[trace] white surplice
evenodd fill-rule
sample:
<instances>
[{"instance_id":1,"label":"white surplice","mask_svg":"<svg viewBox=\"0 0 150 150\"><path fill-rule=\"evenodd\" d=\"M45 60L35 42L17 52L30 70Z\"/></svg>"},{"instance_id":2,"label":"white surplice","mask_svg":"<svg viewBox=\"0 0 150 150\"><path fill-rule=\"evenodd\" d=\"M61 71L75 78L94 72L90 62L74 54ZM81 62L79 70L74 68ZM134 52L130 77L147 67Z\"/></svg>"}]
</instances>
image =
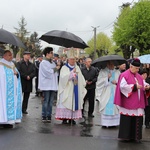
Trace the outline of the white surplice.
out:
<instances>
[{"instance_id":1,"label":"white surplice","mask_svg":"<svg viewBox=\"0 0 150 150\"><path fill-rule=\"evenodd\" d=\"M86 91L85 87L86 83L84 78L79 67L77 65L75 66L78 80L78 110L74 110L75 106L74 95L74 84L72 80L70 79L72 75L72 73L66 65L64 65L61 70L60 75L59 85L58 94L56 113L56 114L55 118L58 119L65 119L63 118L70 119L77 119L82 117L82 113L81 111L83 107L83 100L86 93Z\"/></svg>"},{"instance_id":2,"label":"white surplice","mask_svg":"<svg viewBox=\"0 0 150 150\"><path fill-rule=\"evenodd\" d=\"M0 74L1 72L0 79L0 124L12 124L21 122L22 114L22 91L21 86L20 77L18 74L18 78L15 74L14 76L14 70L19 73L15 67L13 62L6 61L5 59L1 59L0 62Z\"/></svg>"},{"instance_id":3,"label":"white surplice","mask_svg":"<svg viewBox=\"0 0 150 150\"><path fill-rule=\"evenodd\" d=\"M106 68L101 70L99 73L98 78L96 83L95 98L99 101L96 101L96 105L98 105L100 114L100 124L103 126L115 126L119 125L120 117L119 111L116 105L114 103L113 105L115 91L116 85L111 83L111 81L115 80L117 82L120 74L119 70L113 69L115 70L109 70L106 66ZM109 81L108 79L108 74L111 73L112 75L112 76Z\"/></svg>"},{"instance_id":4,"label":"white surplice","mask_svg":"<svg viewBox=\"0 0 150 150\"><path fill-rule=\"evenodd\" d=\"M130 97L130 96L132 93L133 88L134 84L128 84L124 77L123 77L120 83L120 87L121 93L127 97L127 98ZM144 109L140 108L136 109L128 109L121 107L119 107L119 113L124 115L133 116L143 116L144 114ZM148 85L149 84L144 81L146 80L143 80L144 86ZM140 92L138 89L138 95L140 98ZM136 77L135 80L137 81ZM137 83L138 85L138 82Z\"/></svg>"}]
</instances>

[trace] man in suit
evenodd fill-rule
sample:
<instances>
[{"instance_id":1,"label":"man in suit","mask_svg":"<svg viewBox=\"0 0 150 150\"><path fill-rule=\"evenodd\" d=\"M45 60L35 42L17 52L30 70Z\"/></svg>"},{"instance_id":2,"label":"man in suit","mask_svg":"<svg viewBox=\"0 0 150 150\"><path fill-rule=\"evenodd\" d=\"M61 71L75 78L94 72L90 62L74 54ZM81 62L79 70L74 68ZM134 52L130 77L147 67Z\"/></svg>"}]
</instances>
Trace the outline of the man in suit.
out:
<instances>
[{"instance_id":1,"label":"man in suit","mask_svg":"<svg viewBox=\"0 0 150 150\"><path fill-rule=\"evenodd\" d=\"M29 61L30 59L30 57L31 53L27 51L26 50L23 54L23 59L19 62L17 64L18 71L20 72L22 87L23 97L22 112L24 114L28 114L27 110L29 97L30 96L30 92L32 92L32 80L35 76L35 65Z\"/></svg>"}]
</instances>

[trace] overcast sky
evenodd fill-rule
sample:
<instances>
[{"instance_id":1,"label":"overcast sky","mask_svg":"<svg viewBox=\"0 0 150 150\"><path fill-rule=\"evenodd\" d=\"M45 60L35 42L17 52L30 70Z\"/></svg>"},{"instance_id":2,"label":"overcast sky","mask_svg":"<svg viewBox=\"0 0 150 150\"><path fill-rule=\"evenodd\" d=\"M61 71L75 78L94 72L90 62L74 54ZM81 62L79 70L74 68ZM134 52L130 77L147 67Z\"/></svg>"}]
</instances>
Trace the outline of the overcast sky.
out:
<instances>
[{"instance_id":1,"label":"overcast sky","mask_svg":"<svg viewBox=\"0 0 150 150\"><path fill-rule=\"evenodd\" d=\"M94 33L93 32L93 28L90 26L97 27L97 33L102 32L106 33L109 36L111 36L111 32L113 28L113 23L118 15L120 11L120 7L123 3L130 2L136 2L139 0L0 0L0 26L7 30L11 32L15 32L14 27L18 27L18 22L23 15L26 20L27 24L26 29L32 33L35 31L39 34L39 38L43 34L49 31L54 30L66 30L75 34L80 37L86 42L92 38ZM42 42L43 47L49 44Z\"/></svg>"}]
</instances>

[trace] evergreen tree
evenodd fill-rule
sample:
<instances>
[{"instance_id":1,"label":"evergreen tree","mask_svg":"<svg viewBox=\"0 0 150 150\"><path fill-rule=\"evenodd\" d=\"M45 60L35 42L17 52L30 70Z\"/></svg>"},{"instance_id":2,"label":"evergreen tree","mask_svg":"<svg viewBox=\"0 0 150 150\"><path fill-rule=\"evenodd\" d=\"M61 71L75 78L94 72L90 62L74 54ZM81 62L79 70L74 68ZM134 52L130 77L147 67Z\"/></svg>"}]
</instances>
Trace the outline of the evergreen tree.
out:
<instances>
[{"instance_id":1,"label":"evergreen tree","mask_svg":"<svg viewBox=\"0 0 150 150\"><path fill-rule=\"evenodd\" d=\"M20 37L21 40L25 43L27 40L27 36L28 36L30 32L28 32L26 28L27 24L27 23L24 17L22 16L19 22L18 21L19 28L14 28L16 31L17 36Z\"/></svg>"},{"instance_id":2,"label":"evergreen tree","mask_svg":"<svg viewBox=\"0 0 150 150\"><path fill-rule=\"evenodd\" d=\"M40 41L38 37L38 33L37 32L33 32L35 33L31 34L30 39L30 47L29 45L30 49L30 50L34 56L38 56L42 54L41 48Z\"/></svg>"},{"instance_id":3,"label":"evergreen tree","mask_svg":"<svg viewBox=\"0 0 150 150\"><path fill-rule=\"evenodd\" d=\"M41 55L41 49L40 42L38 38L38 34L39 33L35 32L34 33L30 35L30 31L29 33L26 28L27 24L27 23L24 17L21 17L20 21L18 23L19 27L14 29L16 30L16 34L22 41L26 47L26 50L31 52L33 58L33 56L36 56ZM19 49L17 47L13 47L15 53L19 52L21 57L22 57L22 56L24 49L20 49L20 52Z\"/></svg>"}]
</instances>

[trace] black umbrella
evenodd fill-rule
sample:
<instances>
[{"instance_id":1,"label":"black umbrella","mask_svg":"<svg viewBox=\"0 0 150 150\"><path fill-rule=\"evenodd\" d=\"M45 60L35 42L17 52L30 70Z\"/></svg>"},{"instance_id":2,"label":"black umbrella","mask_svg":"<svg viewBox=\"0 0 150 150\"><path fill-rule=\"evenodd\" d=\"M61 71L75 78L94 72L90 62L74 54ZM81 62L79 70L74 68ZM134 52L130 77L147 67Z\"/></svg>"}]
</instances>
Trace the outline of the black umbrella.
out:
<instances>
[{"instance_id":1,"label":"black umbrella","mask_svg":"<svg viewBox=\"0 0 150 150\"><path fill-rule=\"evenodd\" d=\"M120 65L124 63L126 63L126 61L122 56L116 55L108 55L100 57L93 61L92 65L99 68L105 68L107 64L108 61L113 61L115 66Z\"/></svg>"},{"instance_id":2,"label":"black umbrella","mask_svg":"<svg viewBox=\"0 0 150 150\"><path fill-rule=\"evenodd\" d=\"M0 56L3 56L4 52L4 48L3 50L0 46Z\"/></svg>"},{"instance_id":3,"label":"black umbrella","mask_svg":"<svg viewBox=\"0 0 150 150\"><path fill-rule=\"evenodd\" d=\"M62 46L68 48L74 47L75 48L80 48L84 49L84 48L88 47L84 41L79 37L75 35L72 33L66 31L54 30L49 32L48 32L41 36L40 39L49 43L50 44L54 44Z\"/></svg>"},{"instance_id":4,"label":"black umbrella","mask_svg":"<svg viewBox=\"0 0 150 150\"><path fill-rule=\"evenodd\" d=\"M5 44L12 44L12 45L20 47L25 48L25 46L19 38L15 35L10 32L7 31L3 29L0 29L0 43Z\"/></svg>"}]
</instances>

